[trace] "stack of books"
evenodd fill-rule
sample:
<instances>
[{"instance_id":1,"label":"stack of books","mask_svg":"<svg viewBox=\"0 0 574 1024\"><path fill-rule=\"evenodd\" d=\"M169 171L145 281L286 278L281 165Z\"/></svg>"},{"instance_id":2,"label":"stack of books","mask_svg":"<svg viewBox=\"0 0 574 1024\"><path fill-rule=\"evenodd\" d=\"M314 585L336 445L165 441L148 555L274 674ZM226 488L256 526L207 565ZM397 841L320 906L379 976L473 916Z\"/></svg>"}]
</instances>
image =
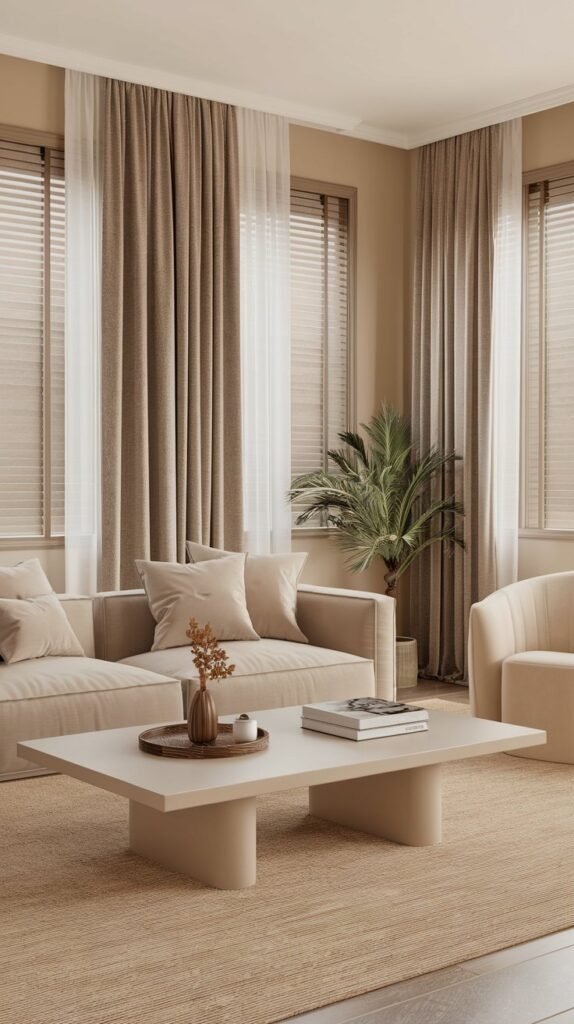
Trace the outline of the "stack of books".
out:
<instances>
[{"instance_id":1,"label":"stack of books","mask_svg":"<svg viewBox=\"0 0 574 1024\"><path fill-rule=\"evenodd\" d=\"M302 728L329 734L357 741L425 731L428 729L428 710L418 707L381 699L368 697L333 701L302 706Z\"/></svg>"}]
</instances>

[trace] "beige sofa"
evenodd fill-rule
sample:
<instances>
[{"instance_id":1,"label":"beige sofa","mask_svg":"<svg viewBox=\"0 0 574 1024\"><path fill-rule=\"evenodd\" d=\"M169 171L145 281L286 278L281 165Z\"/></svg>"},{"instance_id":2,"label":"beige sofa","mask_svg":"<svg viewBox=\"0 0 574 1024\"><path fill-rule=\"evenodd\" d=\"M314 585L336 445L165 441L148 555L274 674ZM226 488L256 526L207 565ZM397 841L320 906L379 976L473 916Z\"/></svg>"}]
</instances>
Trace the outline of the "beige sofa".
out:
<instances>
[{"instance_id":1,"label":"beige sofa","mask_svg":"<svg viewBox=\"0 0 574 1024\"><path fill-rule=\"evenodd\" d=\"M521 756L566 763L574 763L574 572L565 572L521 581L504 588L471 607L469 645L469 676L472 713L480 717L546 730L548 738L546 745L515 752Z\"/></svg>"},{"instance_id":2,"label":"beige sofa","mask_svg":"<svg viewBox=\"0 0 574 1024\"><path fill-rule=\"evenodd\" d=\"M302 585L298 587L297 621L310 642L305 644L269 639L250 641L228 641L222 644L236 668L233 677L212 687L215 701L220 714L252 711L282 706L291 706L313 701L374 694L393 699L395 692L395 603L393 599L370 593ZM188 646L152 652L154 624L144 592L134 591L99 594L94 600L96 652L99 657L141 669L145 669L178 679L183 685L185 701L190 690L196 686L196 673Z\"/></svg>"},{"instance_id":3,"label":"beige sofa","mask_svg":"<svg viewBox=\"0 0 574 1024\"><path fill-rule=\"evenodd\" d=\"M0 666L0 781L42 773L40 768L15 756L18 740L182 719L189 689L195 686L195 671L188 646L152 653L154 624L144 592L117 592L89 598L59 598L88 658L44 658ZM300 704L308 701L377 694L391 699L395 692L395 600L368 593L302 586L298 594L298 622L310 641L308 645L275 640L227 642L223 644L237 668L233 677L212 688L220 714Z\"/></svg>"},{"instance_id":4,"label":"beige sofa","mask_svg":"<svg viewBox=\"0 0 574 1024\"><path fill-rule=\"evenodd\" d=\"M62 605L87 657L48 657L8 664L0 662L0 782L45 773L38 766L16 756L16 745L19 740L173 720L181 717L181 686L171 678L133 667L109 664L94 657L93 603L91 599L60 597Z\"/></svg>"}]
</instances>

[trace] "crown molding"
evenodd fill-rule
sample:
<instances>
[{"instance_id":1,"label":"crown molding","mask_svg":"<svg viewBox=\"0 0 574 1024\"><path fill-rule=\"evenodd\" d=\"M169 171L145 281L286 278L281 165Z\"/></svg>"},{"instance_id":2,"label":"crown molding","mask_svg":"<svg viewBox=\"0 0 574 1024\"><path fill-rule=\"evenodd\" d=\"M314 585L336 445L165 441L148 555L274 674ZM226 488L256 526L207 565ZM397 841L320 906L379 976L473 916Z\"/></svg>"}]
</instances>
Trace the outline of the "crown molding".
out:
<instances>
[{"instance_id":1,"label":"crown molding","mask_svg":"<svg viewBox=\"0 0 574 1024\"><path fill-rule=\"evenodd\" d=\"M574 101L574 84L538 94L450 122L446 122L427 130L412 133L388 130L359 120L356 116L333 110L296 103L283 99L187 76L107 58L71 48L0 34L0 53L19 58L51 64L56 66L200 97L285 117L292 123L392 147L409 150L446 138L569 103Z\"/></svg>"},{"instance_id":2,"label":"crown molding","mask_svg":"<svg viewBox=\"0 0 574 1024\"><path fill-rule=\"evenodd\" d=\"M407 149L411 148L409 136L406 133L388 130L362 122L349 131L343 132L345 135L362 140L402 149Z\"/></svg>"},{"instance_id":3,"label":"crown molding","mask_svg":"<svg viewBox=\"0 0 574 1024\"><path fill-rule=\"evenodd\" d=\"M361 122L357 126L350 129L335 128L314 122L293 117L289 117L290 123L297 126L333 133L345 137L374 143L402 149L408 149L408 137L402 133L386 131Z\"/></svg>"},{"instance_id":4,"label":"crown molding","mask_svg":"<svg viewBox=\"0 0 574 1024\"><path fill-rule=\"evenodd\" d=\"M50 64L55 66L199 97L281 116L293 121L319 127L329 131L346 132L352 131L358 124L357 117L337 111L300 104L274 97L192 77L179 75L159 69L123 62L65 47L0 34L0 53L19 58Z\"/></svg>"},{"instance_id":5,"label":"crown molding","mask_svg":"<svg viewBox=\"0 0 574 1024\"><path fill-rule=\"evenodd\" d=\"M426 144L516 118L522 117L566 104L574 101L574 83L560 88L531 96L505 105L489 109L456 121L444 123L435 128L408 136L408 144L407 148L412 149Z\"/></svg>"}]
</instances>

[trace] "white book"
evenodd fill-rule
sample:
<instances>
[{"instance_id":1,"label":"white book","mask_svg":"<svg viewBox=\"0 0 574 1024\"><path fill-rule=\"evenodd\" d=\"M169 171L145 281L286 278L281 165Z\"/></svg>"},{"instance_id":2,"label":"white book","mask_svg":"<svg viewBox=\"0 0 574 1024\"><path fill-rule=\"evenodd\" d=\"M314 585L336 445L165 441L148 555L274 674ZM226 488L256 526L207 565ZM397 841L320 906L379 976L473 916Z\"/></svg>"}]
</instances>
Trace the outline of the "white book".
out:
<instances>
[{"instance_id":1,"label":"white book","mask_svg":"<svg viewBox=\"0 0 574 1024\"><path fill-rule=\"evenodd\" d=\"M361 730L379 729L402 724L428 721L429 715L426 709L391 701L387 701L377 698L362 698L354 701L338 700L302 706L302 715L306 718L335 724L348 729ZM366 710L370 707L376 708L376 711Z\"/></svg>"},{"instance_id":2,"label":"white book","mask_svg":"<svg viewBox=\"0 0 574 1024\"><path fill-rule=\"evenodd\" d=\"M302 717L301 722L302 728L357 741L401 735L419 732L428 731L428 722L416 722L385 726L378 729L370 729L358 730L354 728L348 728L328 722L324 722L317 719Z\"/></svg>"}]
</instances>

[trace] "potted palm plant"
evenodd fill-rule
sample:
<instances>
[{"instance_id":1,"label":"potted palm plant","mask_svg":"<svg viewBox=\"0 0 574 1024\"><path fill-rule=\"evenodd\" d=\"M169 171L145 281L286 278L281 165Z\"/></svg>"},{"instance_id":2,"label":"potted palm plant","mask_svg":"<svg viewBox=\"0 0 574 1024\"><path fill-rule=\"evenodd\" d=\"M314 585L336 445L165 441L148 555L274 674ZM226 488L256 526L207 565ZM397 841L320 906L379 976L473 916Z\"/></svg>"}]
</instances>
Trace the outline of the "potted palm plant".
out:
<instances>
[{"instance_id":1,"label":"potted palm plant","mask_svg":"<svg viewBox=\"0 0 574 1024\"><path fill-rule=\"evenodd\" d=\"M409 423L398 411L385 403L369 423L362 425L367 441L357 432L345 432L338 435L345 447L327 452L333 469L307 473L294 479L288 496L290 501L303 508L295 520L298 526L317 519L337 529L339 545L347 555L347 567L354 572L366 570L376 559L382 559L385 569L386 595L396 597L398 581L425 549L438 542L464 547L464 541L457 531L457 518L464 515L463 505L452 495L432 497L431 485L457 457L454 451L443 452L434 447L424 454L417 453L413 445ZM397 675L402 676L398 685L411 685L417 678L416 638L398 637L397 642ZM406 663L411 663L405 674L400 667Z\"/></svg>"}]
</instances>

